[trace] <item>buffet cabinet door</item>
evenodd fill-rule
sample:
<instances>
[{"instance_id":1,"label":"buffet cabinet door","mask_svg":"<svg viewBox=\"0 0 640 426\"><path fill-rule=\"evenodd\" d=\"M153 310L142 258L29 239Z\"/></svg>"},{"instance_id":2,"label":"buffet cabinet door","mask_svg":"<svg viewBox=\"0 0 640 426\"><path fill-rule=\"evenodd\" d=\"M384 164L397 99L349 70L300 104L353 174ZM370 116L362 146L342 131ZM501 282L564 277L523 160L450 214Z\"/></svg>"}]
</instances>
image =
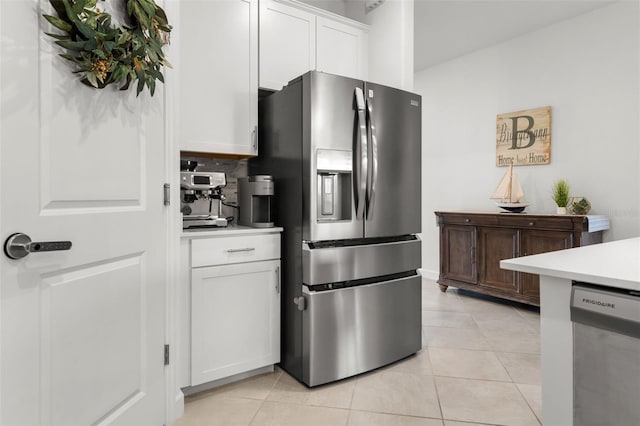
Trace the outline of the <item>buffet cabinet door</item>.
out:
<instances>
[{"instance_id":1,"label":"buffet cabinet door","mask_svg":"<svg viewBox=\"0 0 640 426\"><path fill-rule=\"evenodd\" d=\"M510 259L518 256L519 230L512 228L493 228L478 227L479 251L484 254L479 257L479 279L480 285L502 291L519 293L519 283L517 279L517 272L506 270L500 268L500 261L506 259Z\"/></svg>"},{"instance_id":2,"label":"buffet cabinet door","mask_svg":"<svg viewBox=\"0 0 640 426\"><path fill-rule=\"evenodd\" d=\"M522 256L532 255L571 248L573 247L573 236L572 232L540 230L526 230L522 232L522 248L521 252ZM520 273L521 289L521 294L526 297L533 297L539 304L539 276L535 274Z\"/></svg>"},{"instance_id":3,"label":"buffet cabinet door","mask_svg":"<svg viewBox=\"0 0 640 426\"><path fill-rule=\"evenodd\" d=\"M477 283L478 279L476 264L476 228L472 226L443 225L441 229L441 253L445 254L441 260L441 278L462 281L473 284Z\"/></svg>"}]
</instances>

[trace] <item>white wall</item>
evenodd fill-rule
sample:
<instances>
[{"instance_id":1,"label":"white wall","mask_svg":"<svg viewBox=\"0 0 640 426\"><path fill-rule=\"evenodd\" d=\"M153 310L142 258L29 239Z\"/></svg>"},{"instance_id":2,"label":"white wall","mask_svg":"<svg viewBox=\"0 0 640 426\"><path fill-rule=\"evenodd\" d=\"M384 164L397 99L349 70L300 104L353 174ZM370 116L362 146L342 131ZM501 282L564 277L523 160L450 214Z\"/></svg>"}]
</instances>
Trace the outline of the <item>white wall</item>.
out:
<instances>
[{"instance_id":1,"label":"white wall","mask_svg":"<svg viewBox=\"0 0 640 426\"><path fill-rule=\"evenodd\" d=\"M422 200L423 222L423 268L426 276L436 276L438 269L438 231L433 212L437 210L499 211L488 199L506 169L495 167L495 126L497 114L550 105L552 109L551 165L517 167L530 213L555 213L555 206L549 195L553 181L562 178L569 180L572 194L586 196L593 203L591 214L607 214L611 220L611 229L603 234L606 241L640 236L640 145L639 22L638 2L626 1L609 6L428 69L416 74L414 91L423 95L423 193Z\"/></svg>"}]
</instances>

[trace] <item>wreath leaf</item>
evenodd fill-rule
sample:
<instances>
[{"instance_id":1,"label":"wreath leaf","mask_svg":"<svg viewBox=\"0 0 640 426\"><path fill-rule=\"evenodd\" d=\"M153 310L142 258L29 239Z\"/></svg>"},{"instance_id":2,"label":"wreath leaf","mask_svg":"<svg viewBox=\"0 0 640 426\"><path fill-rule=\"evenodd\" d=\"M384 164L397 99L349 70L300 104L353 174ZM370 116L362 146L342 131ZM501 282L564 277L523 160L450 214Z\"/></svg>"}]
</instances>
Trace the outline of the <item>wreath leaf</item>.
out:
<instances>
[{"instance_id":1,"label":"wreath leaf","mask_svg":"<svg viewBox=\"0 0 640 426\"><path fill-rule=\"evenodd\" d=\"M148 18L151 18L154 14L155 16L155 5L151 3L144 0L138 0L137 3L144 11L146 14ZM133 1L137 1L135 0L130 0Z\"/></svg>"},{"instance_id":2,"label":"wreath leaf","mask_svg":"<svg viewBox=\"0 0 640 426\"><path fill-rule=\"evenodd\" d=\"M99 87L96 74L93 72L88 72L85 74L87 79L92 86L97 88Z\"/></svg>"},{"instance_id":3,"label":"wreath leaf","mask_svg":"<svg viewBox=\"0 0 640 426\"><path fill-rule=\"evenodd\" d=\"M58 34L50 33L45 32L46 35L58 40L70 40L70 36L68 35L62 35Z\"/></svg>"},{"instance_id":4,"label":"wreath leaf","mask_svg":"<svg viewBox=\"0 0 640 426\"><path fill-rule=\"evenodd\" d=\"M111 0L124 7L129 23L118 26L112 25L111 15L96 8L97 0L48 0L58 16L42 15L52 26L66 34L44 33L54 39L54 43L70 53L60 53L61 57L73 63L77 68L72 71L79 75L82 83L95 88L103 88L110 84L118 84L121 90L128 90L132 81L137 80L136 97L140 94L146 86L152 97L155 92L156 81L165 82L161 70L163 66L172 67L163 52L163 45L168 43L168 37L172 28L169 24L165 12L152 0Z\"/></svg>"},{"instance_id":5,"label":"wreath leaf","mask_svg":"<svg viewBox=\"0 0 640 426\"><path fill-rule=\"evenodd\" d=\"M66 11L66 16L70 22L74 24L78 22L79 22L78 15L79 14L75 13L73 9L69 3L68 0L62 0L62 4L64 5L65 13Z\"/></svg>"},{"instance_id":6,"label":"wreath leaf","mask_svg":"<svg viewBox=\"0 0 640 426\"><path fill-rule=\"evenodd\" d=\"M59 18L49 15L43 15L45 19L55 27L63 31L67 32L71 32L73 28L70 24ZM49 33L44 33L47 34Z\"/></svg>"},{"instance_id":7,"label":"wreath leaf","mask_svg":"<svg viewBox=\"0 0 640 426\"><path fill-rule=\"evenodd\" d=\"M79 15L84 9L87 2L87 0L76 0L72 7L73 11L76 15Z\"/></svg>"},{"instance_id":8,"label":"wreath leaf","mask_svg":"<svg viewBox=\"0 0 640 426\"><path fill-rule=\"evenodd\" d=\"M136 95L140 95L138 94L142 92L143 88L144 90L145 82L144 75L141 75L141 73L137 73L138 83L136 91Z\"/></svg>"},{"instance_id":9,"label":"wreath leaf","mask_svg":"<svg viewBox=\"0 0 640 426\"><path fill-rule=\"evenodd\" d=\"M59 40L54 43L66 49L74 51L83 51L85 50L86 42L84 41L61 40L60 40Z\"/></svg>"},{"instance_id":10,"label":"wreath leaf","mask_svg":"<svg viewBox=\"0 0 640 426\"><path fill-rule=\"evenodd\" d=\"M90 39L95 37L97 32L88 25L81 21L78 21L75 25L79 32L87 38Z\"/></svg>"}]
</instances>

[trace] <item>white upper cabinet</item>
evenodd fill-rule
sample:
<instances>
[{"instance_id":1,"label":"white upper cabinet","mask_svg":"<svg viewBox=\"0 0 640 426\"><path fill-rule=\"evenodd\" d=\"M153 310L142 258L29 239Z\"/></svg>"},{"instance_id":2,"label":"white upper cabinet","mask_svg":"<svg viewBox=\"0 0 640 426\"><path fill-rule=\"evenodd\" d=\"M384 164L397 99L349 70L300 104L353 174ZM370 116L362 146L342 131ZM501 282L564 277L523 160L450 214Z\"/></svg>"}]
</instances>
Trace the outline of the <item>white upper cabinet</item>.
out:
<instances>
[{"instance_id":1,"label":"white upper cabinet","mask_svg":"<svg viewBox=\"0 0 640 426\"><path fill-rule=\"evenodd\" d=\"M368 26L360 23L293 0L262 0L260 8L260 87L278 91L292 79L310 70L317 70L362 79L367 79Z\"/></svg>"},{"instance_id":2,"label":"white upper cabinet","mask_svg":"<svg viewBox=\"0 0 640 426\"><path fill-rule=\"evenodd\" d=\"M315 68L316 53L315 40L315 14L271 0L262 0L260 7L260 86L265 88L280 89L291 79L308 71Z\"/></svg>"},{"instance_id":3,"label":"white upper cabinet","mask_svg":"<svg viewBox=\"0 0 640 426\"><path fill-rule=\"evenodd\" d=\"M361 79L367 79L367 56L368 36L366 32L359 28L319 16L316 21L317 42L316 47L316 70Z\"/></svg>"},{"instance_id":4,"label":"white upper cabinet","mask_svg":"<svg viewBox=\"0 0 640 426\"><path fill-rule=\"evenodd\" d=\"M179 5L179 22L172 33L172 43L178 43L178 57L173 61L177 78L175 98L177 103L174 107L178 116L176 133L181 151L189 151L236 155L242 157L257 155L258 33L258 0L180 0Z\"/></svg>"}]
</instances>

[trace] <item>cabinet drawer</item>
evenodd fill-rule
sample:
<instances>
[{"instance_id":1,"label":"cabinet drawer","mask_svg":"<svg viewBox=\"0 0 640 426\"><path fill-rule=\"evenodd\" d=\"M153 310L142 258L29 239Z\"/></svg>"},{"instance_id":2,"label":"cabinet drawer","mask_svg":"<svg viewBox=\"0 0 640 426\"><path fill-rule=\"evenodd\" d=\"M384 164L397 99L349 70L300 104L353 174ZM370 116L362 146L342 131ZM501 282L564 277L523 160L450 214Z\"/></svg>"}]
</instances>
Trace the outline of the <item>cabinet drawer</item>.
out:
<instances>
[{"instance_id":1,"label":"cabinet drawer","mask_svg":"<svg viewBox=\"0 0 640 426\"><path fill-rule=\"evenodd\" d=\"M508 226L519 227L524 229L529 228L557 229L560 230L572 230L574 226L572 217L538 217L512 216L506 215L498 217L499 224Z\"/></svg>"},{"instance_id":2,"label":"cabinet drawer","mask_svg":"<svg viewBox=\"0 0 640 426\"><path fill-rule=\"evenodd\" d=\"M264 235L236 236L220 237L204 239L195 239L192 241L191 250L192 267L200 267L275 259L280 259L280 234L266 234Z\"/></svg>"},{"instance_id":3,"label":"cabinet drawer","mask_svg":"<svg viewBox=\"0 0 640 426\"><path fill-rule=\"evenodd\" d=\"M495 215L485 215L463 214L448 214L444 215L441 215L440 218L445 224L468 225L498 225L498 220Z\"/></svg>"}]
</instances>

